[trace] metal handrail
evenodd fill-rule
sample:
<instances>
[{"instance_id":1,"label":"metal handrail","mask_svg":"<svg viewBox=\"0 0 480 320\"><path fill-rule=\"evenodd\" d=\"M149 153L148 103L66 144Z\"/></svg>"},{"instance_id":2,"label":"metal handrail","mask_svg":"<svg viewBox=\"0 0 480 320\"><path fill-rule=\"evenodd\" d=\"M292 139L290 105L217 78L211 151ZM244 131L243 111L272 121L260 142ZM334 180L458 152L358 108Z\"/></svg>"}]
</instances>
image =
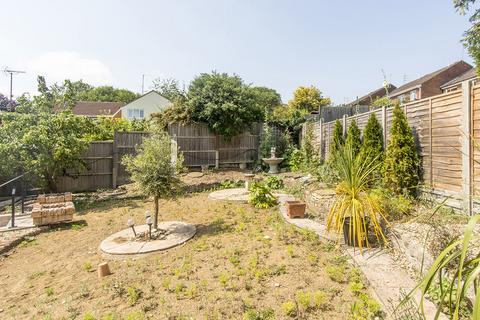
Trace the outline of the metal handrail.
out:
<instances>
[{"instance_id":1,"label":"metal handrail","mask_svg":"<svg viewBox=\"0 0 480 320\"><path fill-rule=\"evenodd\" d=\"M17 187L13 186L11 194L11 223L9 227L10 228L14 228L15 226L15 204L19 201L21 201L21 212L24 213L25 211L25 203L26 191L25 178L24 180L25 174L22 174L0 185L0 188L4 187L14 182L22 179L21 184L22 182L20 199L16 200L16 192Z\"/></svg>"},{"instance_id":2,"label":"metal handrail","mask_svg":"<svg viewBox=\"0 0 480 320\"><path fill-rule=\"evenodd\" d=\"M24 177L24 174L20 175L0 185L0 188L5 186L17 180L19 180L19 179Z\"/></svg>"}]
</instances>

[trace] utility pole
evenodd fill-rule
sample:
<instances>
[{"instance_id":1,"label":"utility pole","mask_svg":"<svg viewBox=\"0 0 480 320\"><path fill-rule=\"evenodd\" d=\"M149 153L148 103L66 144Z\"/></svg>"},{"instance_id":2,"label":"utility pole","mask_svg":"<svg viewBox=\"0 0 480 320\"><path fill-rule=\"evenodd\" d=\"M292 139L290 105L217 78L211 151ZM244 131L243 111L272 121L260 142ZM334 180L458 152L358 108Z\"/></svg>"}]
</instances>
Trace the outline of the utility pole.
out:
<instances>
[{"instance_id":1,"label":"utility pole","mask_svg":"<svg viewBox=\"0 0 480 320\"><path fill-rule=\"evenodd\" d=\"M13 101L13 76L15 73L15 75L23 73L27 73L24 71L8 69L8 67L3 70L5 73L10 75L10 100Z\"/></svg>"},{"instance_id":2,"label":"utility pole","mask_svg":"<svg viewBox=\"0 0 480 320\"><path fill-rule=\"evenodd\" d=\"M141 86L142 90L141 89L142 96L144 93L144 81L146 74L142 74L142 88Z\"/></svg>"}]
</instances>

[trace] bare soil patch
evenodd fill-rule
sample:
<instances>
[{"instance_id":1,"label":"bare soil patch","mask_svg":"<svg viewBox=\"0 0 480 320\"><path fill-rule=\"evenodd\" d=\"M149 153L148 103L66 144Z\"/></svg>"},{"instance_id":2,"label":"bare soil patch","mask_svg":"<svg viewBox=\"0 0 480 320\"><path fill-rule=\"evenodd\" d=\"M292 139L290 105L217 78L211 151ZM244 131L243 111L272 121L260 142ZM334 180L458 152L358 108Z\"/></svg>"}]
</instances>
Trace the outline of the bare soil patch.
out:
<instances>
[{"instance_id":1,"label":"bare soil patch","mask_svg":"<svg viewBox=\"0 0 480 320\"><path fill-rule=\"evenodd\" d=\"M208 193L188 195L180 200L161 203L161 219L183 221L197 225L197 235L190 241L181 246L166 251L133 258L125 257L109 262L112 275L101 279L97 278L96 265L105 260L98 248L101 241L107 236L126 227L127 219L132 217L138 224L144 224L144 211L152 208L152 203L144 199L119 199L91 202L75 215L75 222L69 226L56 228L36 236L33 240L23 243L0 261L0 319L82 319L89 314L98 319L144 319L257 319L254 315L263 315L265 319L287 319L286 301L297 305L294 316L303 319L346 319L353 303L365 289L350 290L348 282L351 277L358 278L358 273L347 265L346 259L335 246L322 242L310 233L298 230L284 223L279 216L277 208L267 210L255 209L246 204L207 200ZM308 305L303 301L308 294L312 298Z\"/></svg>"}]
</instances>

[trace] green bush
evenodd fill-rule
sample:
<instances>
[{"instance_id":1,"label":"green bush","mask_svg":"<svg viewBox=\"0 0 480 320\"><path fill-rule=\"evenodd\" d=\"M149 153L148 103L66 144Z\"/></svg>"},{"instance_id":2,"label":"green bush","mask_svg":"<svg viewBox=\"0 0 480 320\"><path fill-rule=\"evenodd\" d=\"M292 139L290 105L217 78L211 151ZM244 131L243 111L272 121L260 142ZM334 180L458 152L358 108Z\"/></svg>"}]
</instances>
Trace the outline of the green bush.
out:
<instances>
[{"instance_id":1,"label":"green bush","mask_svg":"<svg viewBox=\"0 0 480 320\"><path fill-rule=\"evenodd\" d=\"M268 188L276 190L281 189L284 187L284 184L282 179L276 176L268 176L266 180L265 179L265 183Z\"/></svg>"},{"instance_id":2,"label":"green bush","mask_svg":"<svg viewBox=\"0 0 480 320\"><path fill-rule=\"evenodd\" d=\"M361 132L355 120L352 120L352 121L348 129L347 137L346 139L346 143L350 144L354 156L358 155L360 152L362 146L361 133Z\"/></svg>"},{"instance_id":3,"label":"green bush","mask_svg":"<svg viewBox=\"0 0 480 320\"><path fill-rule=\"evenodd\" d=\"M250 187L248 199L248 202L258 208L269 208L274 206L277 204L277 200L275 196L271 193L270 189L265 183L261 182L254 182Z\"/></svg>"},{"instance_id":4,"label":"green bush","mask_svg":"<svg viewBox=\"0 0 480 320\"><path fill-rule=\"evenodd\" d=\"M340 120L336 120L335 123L333 131L333 137L331 141L330 140L330 144L329 151L330 149L329 159L328 157L329 162L335 162L335 160L340 149L344 144L343 130L343 126Z\"/></svg>"},{"instance_id":5,"label":"green bush","mask_svg":"<svg viewBox=\"0 0 480 320\"><path fill-rule=\"evenodd\" d=\"M406 116L398 104L393 110L393 117L392 126L390 132L390 139L387 147L383 170L383 175L386 186L394 192L398 194L405 193L411 195L415 195L419 180L419 160L412 132L408 124Z\"/></svg>"},{"instance_id":6,"label":"green bush","mask_svg":"<svg viewBox=\"0 0 480 320\"><path fill-rule=\"evenodd\" d=\"M331 163L327 162L322 164L318 166L314 172L314 174L318 181L325 183L327 186L332 187L336 185L339 181L339 177L338 172L333 166Z\"/></svg>"},{"instance_id":7,"label":"green bush","mask_svg":"<svg viewBox=\"0 0 480 320\"><path fill-rule=\"evenodd\" d=\"M372 113L369 118L366 126L363 133L363 139L362 156L366 158L370 162L374 161L377 163L383 163L384 158L383 137L383 130L381 125L374 114ZM377 179L380 172L375 172L372 179L379 180ZM381 166L380 169L381 172Z\"/></svg>"},{"instance_id":8,"label":"green bush","mask_svg":"<svg viewBox=\"0 0 480 320\"><path fill-rule=\"evenodd\" d=\"M299 172L302 170L303 166L303 160L304 158L302 153L300 149L294 148L293 148L289 155L289 157L287 160L289 165L292 172Z\"/></svg>"}]
</instances>

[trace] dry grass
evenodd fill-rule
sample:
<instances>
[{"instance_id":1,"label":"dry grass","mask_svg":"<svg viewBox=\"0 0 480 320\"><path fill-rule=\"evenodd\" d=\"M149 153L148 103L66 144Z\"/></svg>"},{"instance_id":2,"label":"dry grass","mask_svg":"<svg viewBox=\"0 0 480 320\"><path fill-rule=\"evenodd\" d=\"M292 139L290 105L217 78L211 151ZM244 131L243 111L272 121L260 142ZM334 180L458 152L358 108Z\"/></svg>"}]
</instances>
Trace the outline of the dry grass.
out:
<instances>
[{"instance_id":1,"label":"dry grass","mask_svg":"<svg viewBox=\"0 0 480 320\"><path fill-rule=\"evenodd\" d=\"M245 204L208 201L207 194L203 193L183 198L176 202L161 203L162 220L181 220L198 225L198 233L195 238L180 247L138 258L123 257L109 262L113 275L98 280L95 266L106 258L97 250L101 240L110 234L125 228L127 219L132 216L137 223L142 223L145 209L150 209L151 202L144 200L126 200L108 201L83 209L73 227L60 229L38 235L35 240L17 248L10 256L0 261L0 302L2 319L240 319L284 319L290 317L304 319L346 319L357 294L348 288L349 267L335 246L323 243L310 233L300 232L280 220L276 207L270 210L255 209ZM338 280L331 274L332 266L340 267L345 276Z\"/></svg>"}]
</instances>

